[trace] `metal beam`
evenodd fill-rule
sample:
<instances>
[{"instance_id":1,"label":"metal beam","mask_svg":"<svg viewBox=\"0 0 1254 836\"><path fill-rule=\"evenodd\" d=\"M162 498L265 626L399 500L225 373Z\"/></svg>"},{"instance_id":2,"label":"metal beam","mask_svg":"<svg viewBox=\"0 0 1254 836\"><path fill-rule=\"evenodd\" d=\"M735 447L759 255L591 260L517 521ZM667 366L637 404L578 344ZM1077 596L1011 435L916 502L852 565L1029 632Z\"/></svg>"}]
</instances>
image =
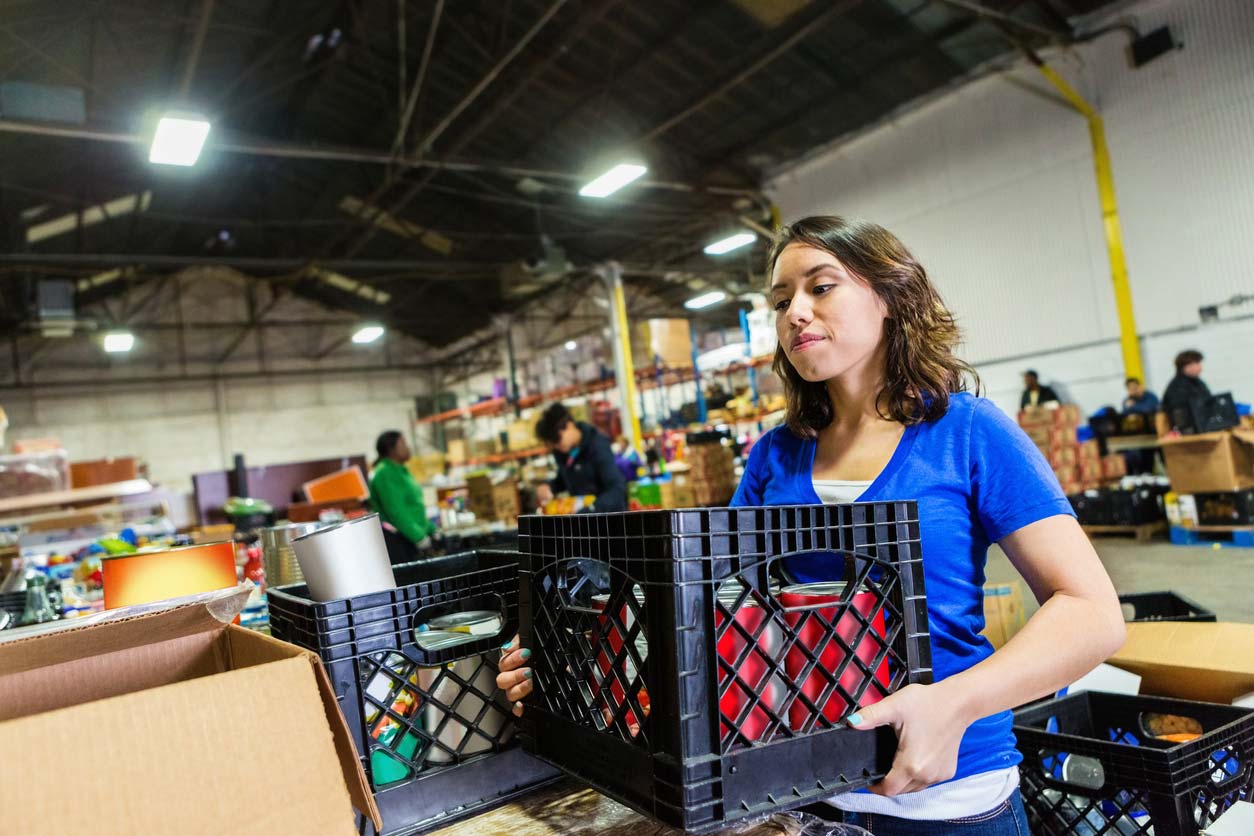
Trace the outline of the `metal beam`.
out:
<instances>
[{"instance_id":1,"label":"metal beam","mask_svg":"<svg viewBox=\"0 0 1254 836\"><path fill-rule=\"evenodd\" d=\"M642 144L660 136L729 91L735 88L773 62L798 43L832 21L860 4L863 0L837 0L824 10L810 13L787 29L787 34L780 41L780 33L775 32L760 41L757 50L757 57L752 59L744 66L718 82L701 94L696 100L670 116L636 139L636 144Z\"/></svg>"},{"instance_id":2,"label":"metal beam","mask_svg":"<svg viewBox=\"0 0 1254 836\"><path fill-rule=\"evenodd\" d=\"M203 0L199 19L193 35L192 43L181 79L178 93L180 97L187 97L190 92L198 66L204 43L215 5L215 0Z\"/></svg>"},{"instance_id":3,"label":"metal beam","mask_svg":"<svg viewBox=\"0 0 1254 836\"><path fill-rule=\"evenodd\" d=\"M973 0L933 0L935 2L962 10L1000 25L1010 27L1019 31L1056 41L1061 39L1065 44L1074 40L1074 34L1068 30L1059 30L1037 25L987 7Z\"/></svg>"},{"instance_id":4,"label":"metal beam","mask_svg":"<svg viewBox=\"0 0 1254 836\"><path fill-rule=\"evenodd\" d=\"M435 6L424 49L413 85L405 104L402 117L392 148L392 156L399 156L404 149L410 124L412 120L420 93L423 86L434 47L435 40L446 0L436 0ZM398 0L402 5L408 0Z\"/></svg>"},{"instance_id":5,"label":"metal beam","mask_svg":"<svg viewBox=\"0 0 1254 836\"><path fill-rule=\"evenodd\" d=\"M449 157L438 159L395 158L389 153L343 146L309 146L241 140L225 140L209 144L206 150L245 155L290 159L318 160L458 172L479 172L493 174L513 179L527 177L558 180L576 184L586 179L579 173L495 163L464 160ZM150 141L139 135L94 128L75 128L0 119L0 132L146 146ZM674 191L730 196L757 196L757 192L751 189L704 185L670 180L642 179L632 186Z\"/></svg>"}]
</instances>

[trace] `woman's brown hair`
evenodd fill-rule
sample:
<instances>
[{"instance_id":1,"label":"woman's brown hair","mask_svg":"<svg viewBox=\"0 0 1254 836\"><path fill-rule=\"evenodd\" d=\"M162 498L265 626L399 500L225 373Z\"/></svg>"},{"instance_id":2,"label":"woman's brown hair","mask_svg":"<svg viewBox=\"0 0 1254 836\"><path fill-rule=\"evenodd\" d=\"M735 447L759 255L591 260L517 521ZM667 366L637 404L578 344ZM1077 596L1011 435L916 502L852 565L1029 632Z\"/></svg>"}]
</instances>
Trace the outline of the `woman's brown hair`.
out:
<instances>
[{"instance_id":1,"label":"woman's brown hair","mask_svg":"<svg viewBox=\"0 0 1254 836\"><path fill-rule=\"evenodd\" d=\"M809 246L831 253L848 271L867 283L888 309L885 324L886 361L884 386L877 395L876 407L881 416L907 425L940 418L947 412L950 394L967 390L967 381L970 377L978 394L979 379L973 368L953 354L962 334L953 315L947 308L923 268L897 237L877 224L834 216L811 216L785 226L778 232L767 263L768 281L783 250L792 243ZM779 345L772 367L783 381L787 403L786 424L799 437L813 437L832 422L834 413L825 381L807 382L799 375Z\"/></svg>"}]
</instances>

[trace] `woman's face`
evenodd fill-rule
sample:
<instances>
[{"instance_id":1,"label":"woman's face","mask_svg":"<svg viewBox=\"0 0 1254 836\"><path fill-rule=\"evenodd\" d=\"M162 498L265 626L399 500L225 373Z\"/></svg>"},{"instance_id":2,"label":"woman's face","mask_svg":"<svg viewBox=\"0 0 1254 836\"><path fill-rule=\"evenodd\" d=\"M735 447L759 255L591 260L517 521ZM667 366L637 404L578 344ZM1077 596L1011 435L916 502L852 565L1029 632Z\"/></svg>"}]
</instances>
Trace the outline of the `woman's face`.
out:
<instances>
[{"instance_id":1,"label":"woman's face","mask_svg":"<svg viewBox=\"0 0 1254 836\"><path fill-rule=\"evenodd\" d=\"M769 300L776 312L776 325L779 344L800 376L808 382L827 381L863 367L874 359L883 339L887 307L866 282L849 271L830 252L796 242L787 246L780 255L772 273Z\"/></svg>"}]
</instances>

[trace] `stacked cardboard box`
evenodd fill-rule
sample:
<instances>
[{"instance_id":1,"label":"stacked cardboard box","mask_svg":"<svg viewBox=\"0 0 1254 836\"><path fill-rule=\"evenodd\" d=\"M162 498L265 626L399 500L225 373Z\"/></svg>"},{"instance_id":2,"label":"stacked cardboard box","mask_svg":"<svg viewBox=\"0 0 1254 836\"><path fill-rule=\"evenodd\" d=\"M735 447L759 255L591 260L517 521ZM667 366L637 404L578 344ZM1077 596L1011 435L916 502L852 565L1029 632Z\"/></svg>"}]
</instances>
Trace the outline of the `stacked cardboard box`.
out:
<instances>
[{"instance_id":1,"label":"stacked cardboard box","mask_svg":"<svg viewBox=\"0 0 1254 836\"><path fill-rule=\"evenodd\" d=\"M520 511L518 488L516 482L509 480L496 482L489 476L485 474L467 477L467 487L470 509L480 521L494 520L514 523Z\"/></svg>"},{"instance_id":2,"label":"stacked cardboard box","mask_svg":"<svg viewBox=\"0 0 1254 836\"><path fill-rule=\"evenodd\" d=\"M509 452L518 452L532 449L541 445L535 434L535 421L527 419L521 419L510 422L507 432L507 443Z\"/></svg>"},{"instance_id":3,"label":"stacked cardboard box","mask_svg":"<svg viewBox=\"0 0 1254 836\"><path fill-rule=\"evenodd\" d=\"M701 443L688 446L687 461L689 465L688 478L696 506L716 506L725 505L731 498L737 487L734 469L734 457L731 449L719 443Z\"/></svg>"},{"instance_id":4,"label":"stacked cardboard box","mask_svg":"<svg viewBox=\"0 0 1254 836\"><path fill-rule=\"evenodd\" d=\"M1019 417L1020 426L1041 451L1049 462L1065 493L1069 495L1100 487L1103 481L1114 477L1106 475L1122 468L1122 458L1117 465L1110 456L1103 460L1096 440L1077 441L1077 430L1084 418L1078 406L1069 404L1053 409L1041 407L1028 407L1021 411Z\"/></svg>"},{"instance_id":5,"label":"stacked cardboard box","mask_svg":"<svg viewBox=\"0 0 1254 836\"><path fill-rule=\"evenodd\" d=\"M689 321L684 319L653 319L634 325L631 336L633 365L638 368L654 368L655 362L665 367L678 368L692 366L692 347Z\"/></svg>"}]
</instances>

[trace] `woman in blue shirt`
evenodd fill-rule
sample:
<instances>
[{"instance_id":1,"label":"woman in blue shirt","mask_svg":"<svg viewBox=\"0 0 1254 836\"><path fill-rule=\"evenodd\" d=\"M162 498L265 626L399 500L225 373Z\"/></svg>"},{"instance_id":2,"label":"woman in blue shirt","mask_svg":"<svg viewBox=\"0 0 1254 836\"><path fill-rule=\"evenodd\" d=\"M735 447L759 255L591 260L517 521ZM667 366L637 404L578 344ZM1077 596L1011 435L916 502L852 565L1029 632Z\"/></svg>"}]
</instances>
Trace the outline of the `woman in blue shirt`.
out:
<instances>
[{"instance_id":1,"label":"woman in blue shirt","mask_svg":"<svg viewBox=\"0 0 1254 836\"><path fill-rule=\"evenodd\" d=\"M834 217L810 217L783 228L768 260L769 300L775 309L779 342L774 368L785 383L787 424L768 432L754 445L733 504L756 505L917 499L936 684L909 686L847 718L858 730L892 725L900 741L896 759L886 779L865 792L837 796L831 802L878 836L962 834L985 836L1027 836L1009 709L1054 691L1085 674L1121 646L1125 629L1115 590L1046 462L1024 433L992 404L964 391L971 369L954 355L960 331L923 269L898 239L877 225ZM1017 636L995 653L983 636L982 591L987 548L998 542L1042 605ZM515 701L530 691L527 650L509 646L498 682ZM793 568L798 581L826 580Z\"/></svg>"}]
</instances>

